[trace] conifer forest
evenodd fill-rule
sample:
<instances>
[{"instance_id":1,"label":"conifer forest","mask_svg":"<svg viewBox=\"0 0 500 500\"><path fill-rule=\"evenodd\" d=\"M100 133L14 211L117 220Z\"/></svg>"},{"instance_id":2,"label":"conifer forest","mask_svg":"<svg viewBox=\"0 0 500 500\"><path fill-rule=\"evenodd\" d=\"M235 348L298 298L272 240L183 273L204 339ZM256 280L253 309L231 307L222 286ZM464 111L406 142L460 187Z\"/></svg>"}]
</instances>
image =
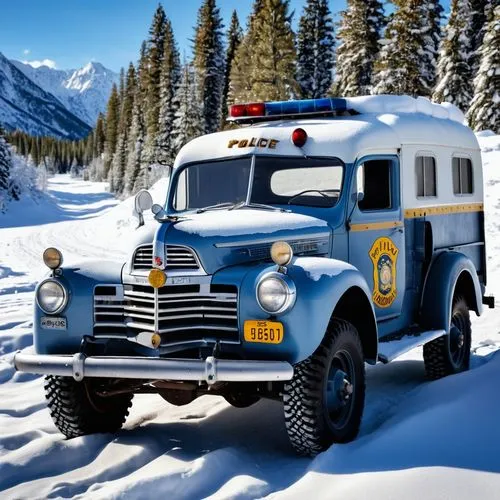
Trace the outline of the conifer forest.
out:
<instances>
[{"instance_id":1,"label":"conifer forest","mask_svg":"<svg viewBox=\"0 0 500 500\"><path fill-rule=\"evenodd\" d=\"M451 0L451 12L446 16L439 0L392 0L387 7L381 0L348 0L346 9L334 20L328 0L304 0L302 12L292 13L287 0L255 0L249 18L242 21L235 10L225 27L216 0L202 0L195 24L190 58L181 55L175 37L175 30L164 7L160 3L153 16L147 38L138 49L138 59L121 70L119 85L114 85L105 113L100 115L92 132L81 141L63 141L47 137L32 137L18 131L5 136L19 155L27 157L32 164L46 168L49 173L70 171L92 180L109 180L111 191L121 198L130 195L162 178L182 146L195 137L227 128L227 109L232 103L375 94L404 94L427 97L436 102L450 102L463 110L472 129L500 131L500 7L497 0Z\"/></svg>"}]
</instances>

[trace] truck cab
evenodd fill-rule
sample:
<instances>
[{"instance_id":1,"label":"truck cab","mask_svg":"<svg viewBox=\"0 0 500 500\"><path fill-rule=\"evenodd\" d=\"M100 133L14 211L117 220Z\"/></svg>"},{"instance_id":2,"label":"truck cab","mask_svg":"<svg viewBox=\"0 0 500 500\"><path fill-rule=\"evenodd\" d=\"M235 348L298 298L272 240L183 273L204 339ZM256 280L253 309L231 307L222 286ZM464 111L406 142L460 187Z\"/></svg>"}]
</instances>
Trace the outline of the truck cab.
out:
<instances>
[{"instance_id":1,"label":"truck cab","mask_svg":"<svg viewBox=\"0 0 500 500\"><path fill-rule=\"evenodd\" d=\"M480 316L484 302L492 307L492 299L484 296L486 283L482 166L478 142L458 109L404 96L371 96L232 105L229 116L240 127L194 139L180 151L173 167L164 205L152 205L151 196L145 190L135 197L140 226L133 237L132 251L126 263L98 262L63 269L59 250L51 248L43 255L53 274L37 286L34 324L36 355L18 353L13 361L18 370L46 374L48 399L55 424L69 437L121 427L134 393L155 391L172 404L187 404L202 394L221 395L234 406L246 407L265 397L283 401L286 426L293 446L301 454L315 454L335 442L348 442L357 436L363 412L365 391L365 363L389 362L414 347L423 345L426 371L430 378L440 378L469 368L471 338L470 309ZM71 394L86 411L70 424L63 416L72 404L53 394ZM143 212L151 208L155 216L152 224L143 224Z\"/></svg>"}]
</instances>

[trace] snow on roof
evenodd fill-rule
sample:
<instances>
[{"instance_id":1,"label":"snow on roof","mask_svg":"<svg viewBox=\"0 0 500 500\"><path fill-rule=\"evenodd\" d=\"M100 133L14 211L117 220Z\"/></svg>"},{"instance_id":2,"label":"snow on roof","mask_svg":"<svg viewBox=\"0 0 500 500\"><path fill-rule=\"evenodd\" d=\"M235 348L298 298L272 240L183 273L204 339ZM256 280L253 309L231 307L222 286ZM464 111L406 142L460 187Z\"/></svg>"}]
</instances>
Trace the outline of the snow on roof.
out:
<instances>
[{"instance_id":1,"label":"snow on roof","mask_svg":"<svg viewBox=\"0 0 500 500\"><path fill-rule=\"evenodd\" d=\"M386 152L393 153L404 145L413 144L433 146L444 146L475 150L479 149L476 137L470 128L464 125L464 116L459 109L448 103L436 104L423 97L416 98L405 96L382 96L346 98L349 109L354 109L359 115L328 118L309 118L263 122L250 126L203 136L192 141L182 148L175 162L175 167L189 162L253 154L296 156L335 156L349 164L361 155ZM302 150L292 144L290 138L293 130L298 127L305 129L309 138ZM275 148L247 146L252 138L258 139L251 144L258 143L260 138L279 140ZM235 143L247 139L247 144ZM230 140L234 144L229 148Z\"/></svg>"}]
</instances>

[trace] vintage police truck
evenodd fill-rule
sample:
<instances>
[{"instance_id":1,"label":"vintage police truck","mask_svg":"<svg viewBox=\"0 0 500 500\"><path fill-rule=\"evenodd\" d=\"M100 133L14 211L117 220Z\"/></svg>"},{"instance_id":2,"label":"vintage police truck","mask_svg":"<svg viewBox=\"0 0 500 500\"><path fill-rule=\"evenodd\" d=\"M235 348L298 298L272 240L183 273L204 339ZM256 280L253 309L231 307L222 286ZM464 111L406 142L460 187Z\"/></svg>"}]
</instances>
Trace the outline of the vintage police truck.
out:
<instances>
[{"instance_id":1,"label":"vintage police truck","mask_svg":"<svg viewBox=\"0 0 500 500\"><path fill-rule=\"evenodd\" d=\"M246 407L265 397L283 401L285 423L293 447L301 454L314 454L335 443L344 443L356 438L362 417L365 395L365 363L387 362L421 344L427 374L432 380L469 369L471 340L470 310L480 316L484 303L493 306L493 298L485 296L486 272L482 169L479 145L458 109L404 96L376 96L233 105L229 119L242 127L194 139L181 150L172 169L164 206L154 205L148 192L140 192L135 200L140 223L128 262L98 261L63 267L61 251L50 247L43 257L52 274L37 286L34 319L35 354L17 353L13 361L17 370L46 375L45 389L51 414L58 429L68 437L118 430L123 424L135 393L157 393L173 405L184 405L205 394L221 395L235 407ZM143 212L151 207L156 220L144 225Z\"/></svg>"}]
</instances>

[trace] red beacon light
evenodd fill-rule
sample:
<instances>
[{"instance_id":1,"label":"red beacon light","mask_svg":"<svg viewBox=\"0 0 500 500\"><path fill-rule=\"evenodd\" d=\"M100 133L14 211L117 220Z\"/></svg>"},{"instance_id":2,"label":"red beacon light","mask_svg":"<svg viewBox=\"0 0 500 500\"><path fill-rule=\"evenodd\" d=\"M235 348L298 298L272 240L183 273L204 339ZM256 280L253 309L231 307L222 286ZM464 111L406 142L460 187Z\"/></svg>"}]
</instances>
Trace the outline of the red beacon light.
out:
<instances>
[{"instance_id":1,"label":"red beacon light","mask_svg":"<svg viewBox=\"0 0 500 500\"><path fill-rule=\"evenodd\" d=\"M266 108L265 103L260 103L236 104L230 106L229 114L231 118L259 117L266 117Z\"/></svg>"},{"instance_id":2,"label":"red beacon light","mask_svg":"<svg viewBox=\"0 0 500 500\"><path fill-rule=\"evenodd\" d=\"M301 148L306 144L308 137L307 133L304 129L300 128L298 128L293 131L291 138L293 144L298 147Z\"/></svg>"}]
</instances>

